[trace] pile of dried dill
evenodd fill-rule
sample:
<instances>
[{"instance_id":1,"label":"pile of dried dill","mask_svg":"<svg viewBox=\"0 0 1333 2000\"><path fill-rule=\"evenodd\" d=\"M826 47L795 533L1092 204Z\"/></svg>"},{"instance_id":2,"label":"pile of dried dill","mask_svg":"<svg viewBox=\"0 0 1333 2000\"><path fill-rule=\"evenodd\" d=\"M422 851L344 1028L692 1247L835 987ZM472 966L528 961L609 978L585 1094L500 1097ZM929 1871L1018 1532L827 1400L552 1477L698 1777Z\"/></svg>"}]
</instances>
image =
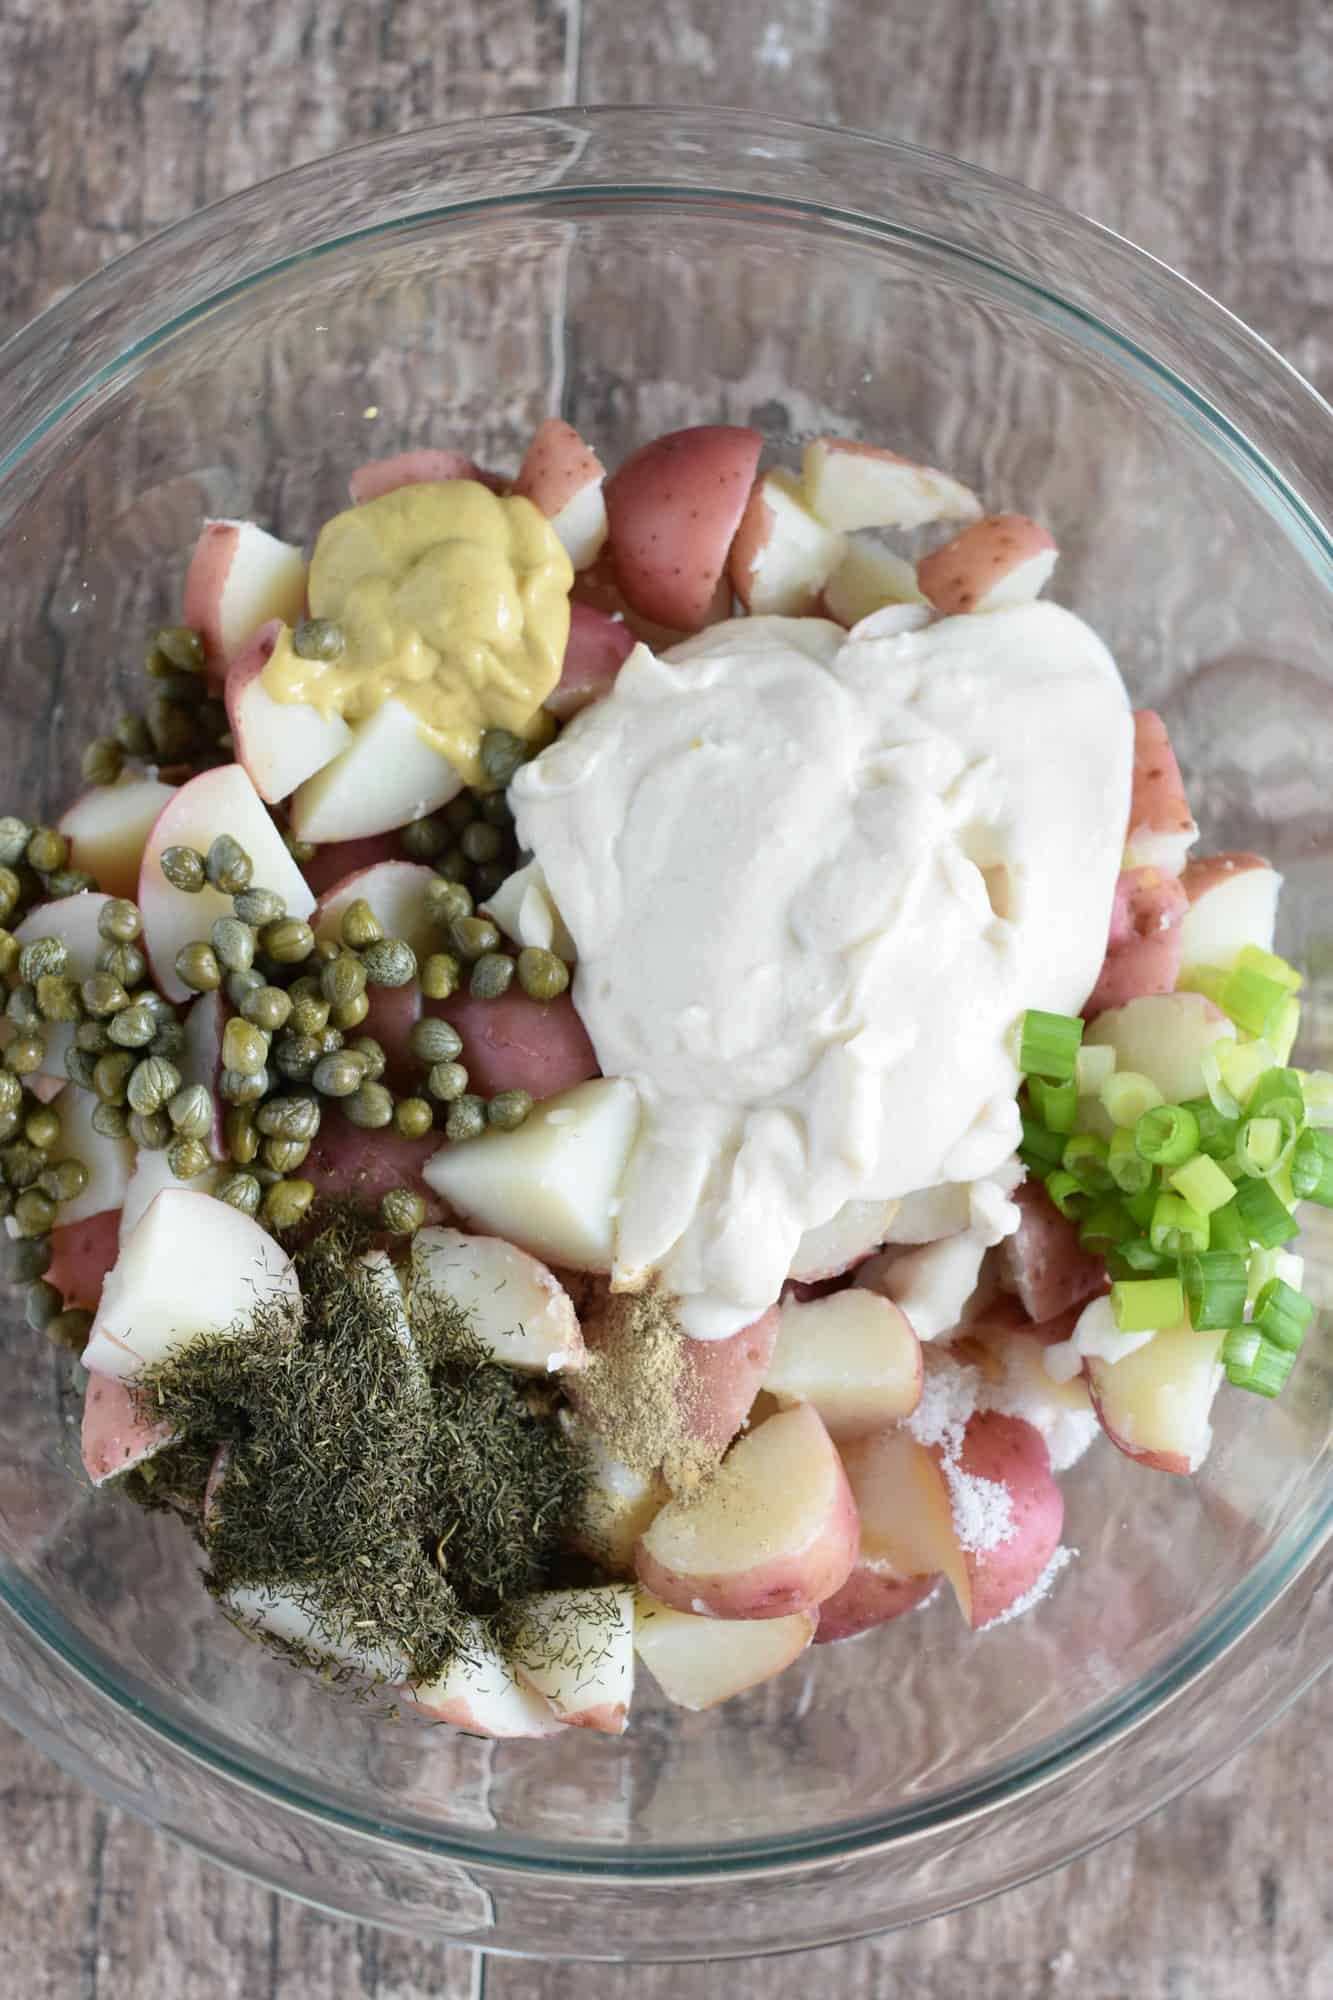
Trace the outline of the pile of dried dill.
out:
<instances>
[{"instance_id":1,"label":"pile of dried dill","mask_svg":"<svg viewBox=\"0 0 1333 2000\"><path fill-rule=\"evenodd\" d=\"M210 1560L206 1583L220 1599L243 1585L287 1591L336 1637L403 1652L420 1680L433 1679L459 1649L469 1615L486 1619L502 1648L520 1626L522 1598L561 1578L562 1546L581 1510L588 1474L582 1451L559 1423L551 1400L490 1360L456 1303L416 1287L409 1302L413 1340L405 1341L397 1304L359 1261L367 1240L363 1224L341 1215L295 1257L303 1297L299 1316L282 1307L259 1309L244 1330L202 1340L144 1374L138 1394L179 1432L179 1442L125 1484L145 1505L172 1505L193 1517ZM219 1446L228 1453L205 1511L204 1489Z\"/></svg>"}]
</instances>

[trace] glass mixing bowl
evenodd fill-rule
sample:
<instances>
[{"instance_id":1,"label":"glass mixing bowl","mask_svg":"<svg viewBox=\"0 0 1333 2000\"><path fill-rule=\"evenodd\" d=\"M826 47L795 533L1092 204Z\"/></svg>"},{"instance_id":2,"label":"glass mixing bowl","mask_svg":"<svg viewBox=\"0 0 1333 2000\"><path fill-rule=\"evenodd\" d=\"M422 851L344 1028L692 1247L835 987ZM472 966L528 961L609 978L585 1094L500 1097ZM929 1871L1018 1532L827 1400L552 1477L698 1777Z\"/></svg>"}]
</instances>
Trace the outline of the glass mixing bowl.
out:
<instances>
[{"instance_id":1,"label":"glass mixing bowl","mask_svg":"<svg viewBox=\"0 0 1333 2000\"><path fill-rule=\"evenodd\" d=\"M1064 551L1054 592L1106 635L1138 701L1167 714L1208 846L1266 851L1286 873L1280 946L1310 971L1305 1060L1333 1059L1333 820L1326 775L1333 752L1333 415L1265 345L1197 291L1121 241L1020 188L902 146L745 115L630 109L505 118L389 140L289 174L171 229L67 298L0 354L0 555L6 809L51 814L77 790L77 751L135 685L146 632L178 609L183 568L203 515L250 515L297 542L342 501L348 471L366 457L434 442L512 467L539 417L562 411L612 460L657 431L702 420L756 423L779 455L821 429L887 441L1052 524ZM5 1450L0 1475L0 1710L104 1794L224 1861L336 1911L493 1948L549 1955L663 1958L763 1951L843 1939L953 1908L1073 1857L1198 1779L1281 1710L1328 1661L1330 1356L1318 1331L1280 1404L1224 1394L1214 1454L1192 1482L1138 1469L1103 1443L1064 1481L1075 1564L1032 1618L971 1638L949 1601L841 1648L816 1649L776 1682L707 1715L668 1710L644 1681L628 1736L500 1745L384 1721L286 1671L212 1612L183 1530L88 1491L77 1468L73 1374L9 1308L4 1330ZM1316 1217L1306 1241L1316 1286L1333 1266L1333 1233Z\"/></svg>"}]
</instances>

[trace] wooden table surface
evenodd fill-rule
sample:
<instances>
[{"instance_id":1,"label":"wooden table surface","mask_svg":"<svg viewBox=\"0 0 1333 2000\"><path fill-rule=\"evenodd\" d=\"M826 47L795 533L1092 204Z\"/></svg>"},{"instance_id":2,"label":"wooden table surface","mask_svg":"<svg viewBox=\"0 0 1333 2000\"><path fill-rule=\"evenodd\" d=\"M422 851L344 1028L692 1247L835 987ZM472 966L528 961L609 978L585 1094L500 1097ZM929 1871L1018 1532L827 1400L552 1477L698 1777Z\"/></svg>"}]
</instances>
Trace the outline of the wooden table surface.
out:
<instances>
[{"instance_id":1,"label":"wooden table surface","mask_svg":"<svg viewBox=\"0 0 1333 2000\"><path fill-rule=\"evenodd\" d=\"M1263 333L1327 394L1333 393L1332 6L1322 0L428 0L0 0L0 331L7 332L79 278L194 207L293 163L377 134L461 115L582 100L740 103L913 140L1027 181L1122 232L1202 284ZM378 2000L572 2000L579 1994L689 2000L729 1987L772 2000L808 1995L1114 2000L1312 2000L1333 1994L1333 1901L1322 1838L1333 1777L1333 1676L1194 1794L1092 1857L992 1905L876 1942L729 1968L544 1969L411 1942L313 1914L208 1865L103 1804L6 1731L0 1735L0 1993L7 2000Z\"/></svg>"}]
</instances>

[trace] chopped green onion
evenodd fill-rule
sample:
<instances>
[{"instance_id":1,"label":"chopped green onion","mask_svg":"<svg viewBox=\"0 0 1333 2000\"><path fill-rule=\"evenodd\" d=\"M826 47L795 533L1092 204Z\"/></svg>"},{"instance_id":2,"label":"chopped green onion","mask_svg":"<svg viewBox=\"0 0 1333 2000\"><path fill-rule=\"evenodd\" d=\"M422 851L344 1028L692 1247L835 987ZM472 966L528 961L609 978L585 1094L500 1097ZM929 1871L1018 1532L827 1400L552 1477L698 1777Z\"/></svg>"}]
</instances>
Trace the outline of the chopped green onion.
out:
<instances>
[{"instance_id":1,"label":"chopped green onion","mask_svg":"<svg viewBox=\"0 0 1333 2000\"><path fill-rule=\"evenodd\" d=\"M1193 1157L1198 1149L1199 1125L1191 1111L1183 1105L1162 1104L1144 1113L1134 1127L1134 1144L1145 1162L1166 1167L1180 1166Z\"/></svg>"},{"instance_id":2,"label":"chopped green onion","mask_svg":"<svg viewBox=\"0 0 1333 2000\"><path fill-rule=\"evenodd\" d=\"M1226 1343L1223 1350L1227 1377L1232 1386L1271 1398L1279 1394L1291 1372L1295 1356L1260 1336L1257 1348L1247 1368L1235 1363L1225 1363ZM1243 1348L1248 1351L1248 1339Z\"/></svg>"},{"instance_id":3,"label":"chopped green onion","mask_svg":"<svg viewBox=\"0 0 1333 2000\"><path fill-rule=\"evenodd\" d=\"M1078 1113L1078 1092L1074 1079L1053 1083L1039 1077L1031 1077L1027 1085L1029 1098L1037 1114L1049 1131L1068 1135L1074 1131Z\"/></svg>"},{"instance_id":4,"label":"chopped green onion","mask_svg":"<svg viewBox=\"0 0 1333 2000\"><path fill-rule=\"evenodd\" d=\"M1156 1331L1176 1325L1182 1319L1185 1304L1182 1286L1178 1278L1170 1277L1116 1282L1111 1287L1111 1306L1117 1328L1122 1332Z\"/></svg>"},{"instance_id":5,"label":"chopped green onion","mask_svg":"<svg viewBox=\"0 0 1333 2000\"><path fill-rule=\"evenodd\" d=\"M1297 1225L1269 1180L1245 1179L1237 1188L1234 1205L1251 1241L1265 1248L1275 1248L1291 1239L1299 1233Z\"/></svg>"},{"instance_id":6,"label":"chopped green onion","mask_svg":"<svg viewBox=\"0 0 1333 2000\"><path fill-rule=\"evenodd\" d=\"M1159 1194L1154 1177L1145 1188L1123 1196L1123 1207L1133 1222L1142 1231L1150 1228Z\"/></svg>"},{"instance_id":7,"label":"chopped green onion","mask_svg":"<svg viewBox=\"0 0 1333 2000\"><path fill-rule=\"evenodd\" d=\"M1090 1198L1073 1175L1061 1169L1049 1175L1045 1182L1046 1192L1060 1213L1069 1220L1078 1220L1086 1209Z\"/></svg>"},{"instance_id":8,"label":"chopped green onion","mask_svg":"<svg viewBox=\"0 0 1333 2000\"><path fill-rule=\"evenodd\" d=\"M1261 1288L1255 1303L1253 1322L1266 1338L1279 1348L1292 1353L1300 1349L1314 1312L1312 1302L1280 1278L1272 1278Z\"/></svg>"},{"instance_id":9,"label":"chopped green onion","mask_svg":"<svg viewBox=\"0 0 1333 2000\"><path fill-rule=\"evenodd\" d=\"M1226 1329L1242 1321L1247 1300L1247 1261L1243 1254L1211 1249L1188 1257L1182 1264L1182 1280L1191 1324L1197 1330Z\"/></svg>"},{"instance_id":10,"label":"chopped green onion","mask_svg":"<svg viewBox=\"0 0 1333 2000\"><path fill-rule=\"evenodd\" d=\"M1211 1053L1215 1055L1222 1077L1237 1103L1237 1115L1240 1109L1248 1106L1251 1095L1259 1080L1276 1062L1274 1051L1267 1041L1242 1042L1222 1039L1212 1045Z\"/></svg>"},{"instance_id":11,"label":"chopped green onion","mask_svg":"<svg viewBox=\"0 0 1333 2000\"><path fill-rule=\"evenodd\" d=\"M1250 1035L1263 1039L1276 1023L1288 993L1287 985L1239 962L1224 982L1220 1002L1222 1009L1237 1026Z\"/></svg>"},{"instance_id":12,"label":"chopped green onion","mask_svg":"<svg viewBox=\"0 0 1333 2000\"><path fill-rule=\"evenodd\" d=\"M1253 1248L1249 1256L1247 1286L1248 1298L1254 1301L1266 1283L1275 1278L1281 1278L1293 1289L1299 1291L1303 1282L1304 1260L1299 1256L1282 1249Z\"/></svg>"},{"instance_id":13,"label":"chopped green onion","mask_svg":"<svg viewBox=\"0 0 1333 2000\"><path fill-rule=\"evenodd\" d=\"M1249 1253L1251 1239L1234 1198L1229 1202L1211 1213L1210 1219L1210 1246L1211 1250L1233 1252L1244 1255Z\"/></svg>"},{"instance_id":14,"label":"chopped green onion","mask_svg":"<svg viewBox=\"0 0 1333 2000\"><path fill-rule=\"evenodd\" d=\"M1162 1193L1156 1196L1150 1226L1150 1244L1154 1250L1182 1255L1205 1251L1209 1246L1209 1217L1193 1208L1179 1194Z\"/></svg>"},{"instance_id":15,"label":"chopped green onion","mask_svg":"<svg viewBox=\"0 0 1333 2000\"><path fill-rule=\"evenodd\" d=\"M1279 1164L1284 1142L1283 1122L1276 1117L1252 1116L1242 1124L1237 1138L1236 1157L1242 1173L1252 1177L1264 1177Z\"/></svg>"},{"instance_id":16,"label":"chopped green onion","mask_svg":"<svg viewBox=\"0 0 1333 2000\"><path fill-rule=\"evenodd\" d=\"M1235 1192L1235 1184L1215 1161L1200 1153L1181 1166L1174 1169L1168 1176L1171 1186L1199 1213L1207 1215L1229 1202Z\"/></svg>"},{"instance_id":17,"label":"chopped green onion","mask_svg":"<svg viewBox=\"0 0 1333 2000\"><path fill-rule=\"evenodd\" d=\"M1237 964L1244 969L1258 973L1292 993L1299 991L1304 983L1302 974L1286 960L1254 944L1246 944L1238 954Z\"/></svg>"},{"instance_id":18,"label":"chopped green onion","mask_svg":"<svg viewBox=\"0 0 1333 2000\"><path fill-rule=\"evenodd\" d=\"M1082 1039L1084 1025L1081 1018L1030 1009L1024 1014L1021 1025L1018 1064L1024 1074L1059 1082L1073 1079L1076 1054Z\"/></svg>"},{"instance_id":19,"label":"chopped green onion","mask_svg":"<svg viewBox=\"0 0 1333 2000\"><path fill-rule=\"evenodd\" d=\"M1310 1200L1321 1206L1333 1208L1333 1132L1308 1129L1299 1138L1291 1158L1290 1171L1292 1192L1297 1199Z\"/></svg>"},{"instance_id":20,"label":"chopped green onion","mask_svg":"<svg viewBox=\"0 0 1333 2000\"><path fill-rule=\"evenodd\" d=\"M1264 1071L1255 1083L1249 1097L1247 1107L1252 1116L1257 1114L1275 1100L1294 1099L1299 1107L1302 1119L1305 1111L1303 1086L1300 1072L1293 1068L1276 1065Z\"/></svg>"},{"instance_id":21,"label":"chopped green onion","mask_svg":"<svg viewBox=\"0 0 1333 2000\"><path fill-rule=\"evenodd\" d=\"M1040 1176L1059 1169L1063 1155L1064 1141L1063 1135L1051 1133L1035 1119L1021 1115L1022 1141L1018 1150L1020 1158L1030 1171Z\"/></svg>"},{"instance_id":22,"label":"chopped green onion","mask_svg":"<svg viewBox=\"0 0 1333 2000\"><path fill-rule=\"evenodd\" d=\"M1299 1033L1301 1018L1300 1002L1292 995L1288 995L1267 1038L1279 1063L1288 1063Z\"/></svg>"},{"instance_id":23,"label":"chopped green onion","mask_svg":"<svg viewBox=\"0 0 1333 2000\"><path fill-rule=\"evenodd\" d=\"M1222 968L1206 965L1195 965L1184 968L1177 977L1175 991L1197 992L1219 1007L1228 974Z\"/></svg>"},{"instance_id":24,"label":"chopped green onion","mask_svg":"<svg viewBox=\"0 0 1333 2000\"><path fill-rule=\"evenodd\" d=\"M1303 1093L1306 1119L1309 1126L1324 1129L1333 1127L1333 1072L1318 1070L1306 1074L1303 1081Z\"/></svg>"},{"instance_id":25,"label":"chopped green onion","mask_svg":"<svg viewBox=\"0 0 1333 2000\"><path fill-rule=\"evenodd\" d=\"M1089 1210L1082 1220L1079 1230L1080 1246L1092 1254L1102 1256L1132 1237L1134 1226L1121 1203L1112 1200L1099 1202Z\"/></svg>"},{"instance_id":26,"label":"chopped green onion","mask_svg":"<svg viewBox=\"0 0 1333 2000\"><path fill-rule=\"evenodd\" d=\"M1218 1111L1208 1097L1186 1100L1181 1108L1191 1111L1200 1130L1196 1149L1220 1160L1226 1159L1234 1151L1238 1129L1238 1121Z\"/></svg>"},{"instance_id":27,"label":"chopped green onion","mask_svg":"<svg viewBox=\"0 0 1333 2000\"><path fill-rule=\"evenodd\" d=\"M1150 1187L1154 1178L1154 1169L1139 1151L1136 1142L1136 1128L1118 1127L1113 1134L1108 1151L1108 1169L1116 1186L1125 1194L1136 1194Z\"/></svg>"},{"instance_id":28,"label":"chopped green onion","mask_svg":"<svg viewBox=\"0 0 1333 2000\"><path fill-rule=\"evenodd\" d=\"M1107 1258L1108 1269L1113 1278L1127 1278L1161 1274L1169 1271L1174 1261L1167 1255L1154 1251L1149 1242L1141 1238L1134 1238L1118 1244Z\"/></svg>"},{"instance_id":29,"label":"chopped green onion","mask_svg":"<svg viewBox=\"0 0 1333 2000\"><path fill-rule=\"evenodd\" d=\"M1062 1162L1065 1171L1073 1176L1082 1188L1090 1194L1106 1193L1116 1185L1108 1165L1108 1148L1105 1141L1091 1133L1081 1132L1072 1135L1065 1145Z\"/></svg>"},{"instance_id":30,"label":"chopped green onion","mask_svg":"<svg viewBox=\"0 0 1333 2000\"><path fill-rule=\"evenodd\" d=\"M1219 1050L1235 1046L1230 1041L1222 1040L1204 1048L1201 1058L1201 1068L1209 1101L1220 1116L1232 1121L1239 1119L1243 1107L1223 1077Z\"/></svg>"},{"instance_id":31,"label":"chopped green onion","mask_svg":"<svg viewBox=\"0 0 1333 2000\"><path fill-rule=\"evenodd\" d=\"M1104 1084L1101 1094L1102 1104L1116 1126L1133 1128L1147 1111L1163 1103L1163 1093L1151 1079L1137 1072L1117 1071Z\"/></svg>"},{"instance_id":32,"label":"chopped green onion","mask_svg":"<svg viewBox=\"0 0 1333 2000\"><path fill-rule=\"evenodd\" d=\"M1245 1374L1252 1367L1264 1342L1261 1332L1247 1324L1235 1328L1228 1333L1222 1347L1221 1358L1229 1378L1233 1379L1233 1369Z\"/></svg>"},{"instance_id":33,"label":"chopped green onion","mask_svg":"<svg viewBox=\"0 0 1333 2000\"><path fill-rule=\"evenodd\" d=\"M1076 1052L1074 1078L1080 1096L1098 1096L1107 1079L1113 1074L1116 1066L1116 1053L1110 1045L1082 1044Z\"/></svg>"}]
</instances>

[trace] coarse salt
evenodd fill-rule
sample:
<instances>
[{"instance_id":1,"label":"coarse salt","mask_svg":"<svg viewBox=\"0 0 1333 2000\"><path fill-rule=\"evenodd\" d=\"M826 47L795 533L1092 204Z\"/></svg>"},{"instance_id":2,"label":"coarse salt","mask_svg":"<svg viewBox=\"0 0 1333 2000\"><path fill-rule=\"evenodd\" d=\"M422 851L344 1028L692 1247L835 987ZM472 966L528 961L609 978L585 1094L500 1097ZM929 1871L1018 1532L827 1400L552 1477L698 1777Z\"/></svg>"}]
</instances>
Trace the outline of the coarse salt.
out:
<instances>
[{"instance_id":1,"label":"coarse salt","mask_svg":"<svg viewBox=\"0 0 1333 2000\"><path fill-rule=\"evenodd\" d=\"M1015 1528L1013 1506L1009 1491L1003 1484L964 1472L956 1460L946 1456L942 1462L942 1469L949 1492L954 1530L961 1548L973 1554L985 1554L1011 1539Z\"/></svg>"},{"instance_id":2,"label":"coarse salt","mask_svg":"<svg viewBox=\"0 0 1333 2000\"><path fill-rule=\"evenodd\" d=\"M1022 1617L1036 1606L1048 1593L1057 1577L1078 1554L1077 1550L1062 1545L1057 1547L1041 1575L1028 1591L980 1629L989 1631Z\"/></svg>"}]
</instances>

